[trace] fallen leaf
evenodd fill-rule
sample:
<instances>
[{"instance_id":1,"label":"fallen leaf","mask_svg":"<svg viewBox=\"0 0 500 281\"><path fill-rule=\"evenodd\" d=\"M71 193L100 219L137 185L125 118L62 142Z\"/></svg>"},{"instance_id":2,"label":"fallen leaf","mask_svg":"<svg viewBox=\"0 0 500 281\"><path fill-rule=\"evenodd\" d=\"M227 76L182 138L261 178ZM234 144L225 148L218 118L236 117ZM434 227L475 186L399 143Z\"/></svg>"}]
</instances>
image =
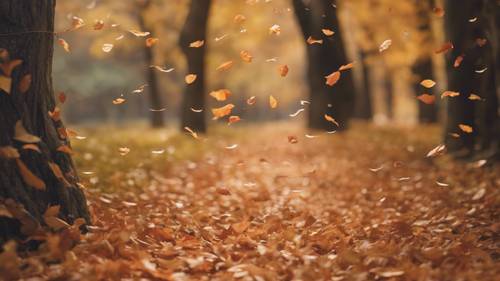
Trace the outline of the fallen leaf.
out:
<instances>
[{"instance_id":1,"label":"fallen leaf","mask_svg":"<svg viewBox=\"0 0 500 281\"><path fill-rule=\"evenodd\" d=\"M326 81L326 85L331 86L332 86L338 82L340 78L341 74L340 71L336 71L325 77Z\"/></svg>"},{"instance_id":2,"label":"fallen leaf","mask_svg":"<svg viewBox=\"0 0 500 281\"><path fill-rule=\"evenodd\" d=\"M225 149L230 150L236 149L238 146L238 144L235 144L231 145L224 147Z\"/></svg>"},{"instance_id":3,"label":"fallen leaf","mask_svg":"<svg viewBox=\"0 0 500 281\"><path fill-rule=\"evenodd\" d=\"M463 124L459 124L458 126L463 132L467 133L471 133L473 132L473 128L471 126Z\"/></svg>"},{"instance_id":4,"label":"fallen leaf","mask_svg":"<svg viewBox=\"0 0 500 281\"><path fill-rule=\"evenodd\" d=\"M157 70L161 72L168 73L173 71L174 69L175 68L171 68L167 69L166 67L163 67L155 65L150 65L151 68L155 68Z\"/></svg>"},{"instance_id":5,"label":"fallen leaf","mask_svg":"<svg viewBox=\"0 0 500 281\"><path fill-rule=\"evenodd\" d=\"M438 156L444 154L446 150L446 146L444 144L440 144L427 153L426 157L433 157Z\"/></svg>"},{"instance_id":6,"label":"fallen leaf","mask_svg":"<svg viewBox=\"0 0 500 281\"><path fill-rule=\"evenodd\" d=\"M305 110L306 109L300 108L302 109L298 109L295 113L291 114L288 115L291 117L295 117L299 115L299 114Z\"/></svg>"},{"instance_id":7,"label":"fallen leaf","mask_svg":"<svg viewBox=\"0 0 500 281\"><path fill-rule=\"evenodd\" d=\"M70 227L70 225L64 221L54 216L50 216L52 217L44 217L44 220L47 225L48 226L52 229L56 231Z\"/></svg>"},{"instance_id":8,"label":"fallen leaf","mask_svg":"<svg viewBox=\"0 0 500 281\"><path fill-rule=\"evenodd\" d=\"M199 48L203 46L205 42L203 41L205 40L196 40L198 41L191 42L189 45L189 47L194 48Z\"/></svg>"},{"instance_id":9,"label":"fallen leaf","mask_svg":"<svg viewBox=\"0 0 500 281\"><path fill-rule=\"evenodd\" d=\"M184 127L185 130L190 133L193 138L198 139L199 139L199 138L196 132L195 132L190 128L186 126L187 127Z\"/></svg>"},{"instance_id":10,"label":"fallen leaf","mask_svg":"<svg viewBox=\"0 0 500 281\"><path fill-rule=\"evenodd\" d=\"M296 136L288 136L288 142L292 144L294 144L298 143L298 140Z\"/></svg>"},{"instance_id":11,"label":"fallen leaf","mask_svg":"<svg viewBox=\"0 0 500 281\"><path fill-rule=\"evenodd\" d=\"M223 63L216 68L217 71L225 71L230 69L233 65L233 61L227 61Z\"/></svg>"},{"instance_id":12,"label":"fallen leaf","mask_svg":"<svg viewBox=\"0 0 500 281\"><path fill-rule=\"evenodd\" d=\"M213 91L208 94L218 101L224 101L231 96L231 92L227 89L221 89L219 90Z\"/></svg>"},{"instance_id":13,"label":"fallen leaf","mask_svg":"<svg viewBox=\"0 0 500 281\"><path fill-rule=\"evenodd\" d=\"M230 191L226 188L220 188L220 187L216 189L216 192L220 194L220 195L224 195L227 196L231 195Z\"/></svg>"},{"instance_id":14,"label":"fallen leaf","mask_svg":"<svg viewBox=\"0 0 500 281\"><path fill-rule=\"evenodd\" d=\"M196 74L189 74L185 76L185 81L188 85L193 83L196 80L197 76Z\"/></svg>"},{"instance_id":15,"label":"fallen leaf","mask_svg":"<svg viewBox=\"0 0 500 281\"><path fill-rule=\"evenodd\" d=\"M71 29L69 30L75 30L80 28L84 26L85 24L83 19L75 16L73 16L72 19Z\"/></svg>"},{"instance_id":16,"label":"fallen leaf","mask_svg":"<svg viewBox=\"0 0 500 281\"><path fill-rule=\"evenodd\" d=\"M426 80L421 81L420 85L421 85L426 88L431 88L435 86L436 85L435 81L428 79L424 79Z\"/></svg>"},{"instance_id":17,"label":"fallen leaf","mask_svg":"<svg viewBox=\"0 0 500 281\"><path fill-rule=\"evenodd\" d=\"M434 104L435 102L435 96L430 94L422 94L417 97L417 99L426 104Z\"/></svg>"},{"instance_id":18,"label":"fallen leaf","mask_svg":"<svg viewBox=\"0 0 500 281\"><path fill-rule=\"evenodd\" d=\"M447 42L445 43L439 48L434 52L437 54L445 53L454 48L453 44L451 42Z\"/></svg>"},{"instance_id":19,"label":"fallen leaf","mask_svg":"<svg viewBox=\"0 0 500 281\"><path fill-rule=\"evenodd\" d=\"M278 104L278 102L276 98L274 98L271 94L269 97L269 104L272 109L273 109L277 108Z\"/></svg>"},{"instance_id":20,"label":"fallen leaf","mask_svg":"<svg viewBox=\"0 0 500 281\"><path fill-rule=\"evenodd\" d=\"M227 105L218 108L214 108L212 109L212 113L214 116L214 120L231 114L233 108L235 107L234 104L227 104Z\"/></svg>"}]
</instances>

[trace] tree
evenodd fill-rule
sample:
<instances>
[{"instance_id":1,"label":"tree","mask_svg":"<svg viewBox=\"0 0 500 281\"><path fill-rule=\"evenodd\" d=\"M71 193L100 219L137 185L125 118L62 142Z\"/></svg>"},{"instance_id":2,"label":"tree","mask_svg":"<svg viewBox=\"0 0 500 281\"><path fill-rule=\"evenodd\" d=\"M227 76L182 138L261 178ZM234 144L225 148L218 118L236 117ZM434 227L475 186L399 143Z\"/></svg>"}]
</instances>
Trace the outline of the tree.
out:
<instances>
[{"instance_id":1,"label":"tree","mask_svg":"<svg viewBox=\"0 0 500 281\"><path fill-rule=\"evenodd\" d=\"M208 22L209 12L211 5L211 0L192 0L190 4L189 11L183 27L181 31L179 43L181 48L187 59L188 73L196 75L196 80L192 83L186 86L183 98L181 113L181 128L188 127L198 132L206 132L206 123L204 113L195 112L191 109L204 109L205 101L204 97L205 93L205 69L206 37ZM190 44L196 41L203 41L202 46L196 47L191 47Z\"/></svg>"},{"instance_id":2,"label":"tree","mask_svg":"<svg viewBox=\"0 0 500 281\"><path fill-rule=\"evenodd\" d=\"M445 27L448 40L453 43L454 48L447 55L448 86L450 90L461 93L458 97L449 98L445 140L449 151L458 157L472 157L475 153L475 145L481 140L483 150L493 145L492 149L498 153L498 136L499 132L498 113L498 80L495 72L498 66L498 55L495 51L498 43L496 15L495 1L481 0L468 0L458 5L455 1L449 0L445 2ZM459 128L465 125L473 128L473 132L465 132ZM482 98L482 103L476 99L471 98L471 94L475 94ZM487 72L476 71L487 66Z\"/></svg>"},{"instance_id":3,"label":"tree","mask_svg":"<svg viewBox=\"0 0 500 281\"><path fill-rule=\"evenodd\" d=\"M60 205L59 217L72 224L76 219L83 218L89 224L90 220L84 193L78 183L78 177L72 162L68 133L59 117L59 111L54 98L51 75L54 37L54 22L55 0L42 1L34 0L7 0L0 2L0 57L1 63L0 88L0 208L8 208L14 219L0 215L0 244L11 238L34 234L40 225L44 223L43 215L49 206Z\"/></svg>"},{"instance_id":4,"label":"tree","mask_svg":"<svg viewBox=\"0 0 500 281\"><path fill-rule=\"evenodd\" d=\"M144 57L147 65L147 76L149 97L150 101L150 105L152 109L159 109L163 108L163 104L160 92L158 88L158 84L156 74L153 68L149 67L154 64L154 54L151 46L147 46L146 43L143 48L144 53ZM150 8L152 1L150 0L139 0L137 4L139 12L138 17L138 21L139 25L142 30L149 30L146 22L146 11ZM151 124L153 128L164 127L163 111L155 110L151 112Z\"/></svg>"},{"instance_id":5,"label":"tree","mask_svg":"<svg viewBox=\"0 0 500 281\"><path fill-rule=\"evenodd\" d=\"M333 125L325 119L323 115L327 114L335 118L340 125L340 129L345 129L352 112L354 95L353 96L354 87L352 75L349 71L343 71L341 75L341 79L332 87L325 84L325 76L326 76L338 70L340 66L347 63L347 59L339 26L340 24L334 7L330 1L314 0L308 2L307 4L301 0L293 0L295 14L299 24L305 41L310 37L316 39L323 38L323 44L307 44L306 49L308 64L307 77L310 93L310 106L308 124L309 128L331 130ZM322 29L335 31L334 36L326 36L322 33Z\"/></svg>"}]
</instances>

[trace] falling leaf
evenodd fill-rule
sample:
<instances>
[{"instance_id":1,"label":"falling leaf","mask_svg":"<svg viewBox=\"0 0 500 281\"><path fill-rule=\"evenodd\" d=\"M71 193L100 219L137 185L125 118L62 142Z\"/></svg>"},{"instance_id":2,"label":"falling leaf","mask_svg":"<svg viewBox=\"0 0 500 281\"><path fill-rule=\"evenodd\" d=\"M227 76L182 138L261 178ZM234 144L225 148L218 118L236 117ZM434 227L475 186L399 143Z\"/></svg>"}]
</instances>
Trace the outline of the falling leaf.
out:
<instances>
[{"instance_id":1,"label":"falling leaf","mask_svg":"<svg viewBox=\"0 0 500 281\"><path fill-rule=\"evenodd\" d=\"M251 97L247 99L246 103L249 105L254 105L256 102L256 96L251 96Z\"/></svg>"},{"instance_id":2,"label":"falling leaf","mask_svg":"<svg viewBox=\"0 0 500 281\"><path fill-rule=\"evenodd\" d=\"M69 53L70 51L70 47L68 43L64 39L60 38L58 40L59 45L62 46L65 51Z\"/></svg>"},{"instance_id":3,"label":"falling leaf","mask_svg":"<svg viewBox=\"0 0 500 281\"><path fill-rule=\"evenodd\" d=\"M198 139L199 139L199 138L196 132L195 132L190 128L186 126L187 127L184 127L185 130L190 133L193 138Z\"/></svg>"},{"instance_id":4,"label":"falling leaf","mask_svg":"<svg viewBox=\"0 0 500 281\"><path fill-rule=\"evenodd\" d=\"M271 34L280 35L281 33L281 27L279 25L276 24L272 25L269 29L269 34Z\"/></svg>"},{"instance_id":5,"label":"falling leaf","mask_svg":"<svg viewBox=\"0 0 500 281\"><path fill-rule=\"evenodd\" d=\"M435 97L434 95L426 94L422 94L417 97L417 99L426 104L434 104L435 102Z\"/></svg>"},{"instance_id":6,"label":"falling leaf","mask_svg":"<svg viewBox=\"0 0 500 281\"><path fill-rule=\"evenodd\" d=\"M332 117L326 114L324 116L325 120L326 120L334 124L338 127L340 127L339 123Z\"/></svg>"},{"instance_id":7,"label":"falling leaf","mask_svg":"<svg viewBox=\"0 0 500 281\"><path fill-rule=\"evenodd\" d=\"M287 75L289 71L289 69L287 65L283 65L279 66L278 70L281 77L283 77L287 76Z\"/></svg>"},{"instance_id":8,"label":"falling leaf","mask_svg":"<svg viewBox=\"0 0 500 281\"><path fill-rule=\"evenodd\" d=\"M64 104L67 98L65 93L64 92L60 92L58 95L58 99L61 104Z\"/></svg>"},{"instance_id":9,"label":"falling leaf","mask_svg":"<svg viewBox=\"0 0 500 281\"><path fill-rule=\"evenodd\" d=\"M189 47L194 48L199 48L203 46L205 42L203 41L205 40L196 40L198 41L191 42L189 45Z\"/></svg>"},{"instance_id":10,"label":"falling leaf","mask_svg":"<svg viewBox=\"0 0 500 281\"><path fill-rule=\"evenodd\" d=\"M168 73L173 71L174 69L175 68L171 68L167 69L166 67L163 67L155 65L150 65L151 68L155 68L157 70L161 72Z\"/></svg>"},{"instance_id":11,"label":"falling leaf","mask_svg":"<svg viewBox=\"0 0 500 281\"><path fill-rule=\"evenodd\" d=\"M212 113L214 116L214 120L231 114L233 108L235 107L234 104L228 104L222 107L212 109Z\"/></svg>"},{"instance_id":12,"label":"falling leaf","mask_svg":"<svg viewBox=\"0 0 500 281\"><path fill-rule=\"evenodd\" d=\"M125 37L122 33L122 35L120 35L114 39L116 40L114 41L119 41L123 39Z\"/></svg>"},{"instance_id":13,"label":"falling leaf","mask_svg":"<svg viewBox=\"0 0 500 281\"><path fill-rule=\"evenodd\" d=\"M336 71L325 77L326 81L326 85L331 86L332 86L338 82L339 80L341 75L340 71Z\"/></svg>"},{"instance_id":14,"label":"falling leaf","mask_svg":"<svg viewBox=\"0 0 500 281\"><path fill-rule=\"evenodd\" d=\"M435 51L436 55L437 54L445 53L454 48L453 44L451 42L447 42L443 44L440 48Z\"/></svg>"},{"instance_id":15,"label":"falling leaf","mask_svg":"<svg viewBox=\"0 0 500 281\"><path fill-rule=\"evenodd\" d=\"M147 38L145 41L145 43L147 47L151 47L159 42L159 40L160 39L156 38L150 37L152 38Z\"/></svg>"},{"instance_id":16,"label":"falling leaf","mask_svg":"<svg viewBox=\"0 0 500 281\"><path fill-rule=\"evenodd\" d=\"M434 7L432 10L434 14L438 17L443 17L445 14L445 12L443 8L439 7Z\"/></svg>"},{"instance_id":17,"label":"falling leaf","mask_svg":"<svg viewBox=\"0 0 500 281\"><path fill-rule=\"evenodd\" d=\"M69 146L65 145L62 145L60 146L56 149L57 151L65 153L70 155L74 153L73 152L71 148Z\"/></svg>"},{"instance_id":18,"label":"falling leaf","mask_svg":"<svg viewBox=\"0 0 500 281\"><path fill-rule=\"evenodd\" d=\"M96 20L93 27L94 30L99 30L103 29L104 25L104 21L102 20Z\"/></svg>"},{"instance_id":19,"label":"falling leaf","mask_svg":"<svg viewBox=\"0 0 500 281\"><path fill-rule=\"evenodd\" d=\"M235 144L231 145L224 147L225 149L230 150L236 149L238 146L238 144Z\"/></svg>"},{"instance_id":20,"label":"falling leaf","mask_svg":"<svg viewBox=\"0 0 500 281\"><path fill-rule=\"evenodd\" d=\"M196 113L200 113L203 112L203 109L198 109L190 108L190 110Z\"/></svg>"},{"instance_id":21,"label":"falling leaf","mask_svg":"<svg viewBox=\"0 0 500 281\"><path fill-rule=\"evenodd\" d=\"M15 125L14 136L13 138L18 141L25 143L37 143L41 141L40 138L29 133L27 131L23 125L21 120L18 120Z\"/></svg>"},{"instance_id":22,"label":"falling leaf","mask_svg":"<svg viewBox=\"0 0 500 281\"><path fill-rule=\"evenodd\" d=\"M188 85L193 83L196 80L197 76L196 74L189 74L185 76L185 81Z\"/></svg>"},{"instance_id":23,"label":"falling leaf","mask_svg":"<svg viewBox=\"0 0 500 281\"><path fill-rule=\"evenodd\" d=\"M24 94L25 93L28 91L31 85L32 80L32 76L29 74L27 74L22 77L20 82L19 83L19 89L20 93Z\"/></svg>"},{"instance_id":24,"label":"falling leaf","mask_svg":"<svg viewBox=\"0 0 500 281\"><path fill-rule=\"evenodd\" d=\"M389 40L385 40L379 47L379 52L382 52L388 49L392 44L392 40L388 39Z\"/></svg>"},{"instance_id":25,"label":"falling leaf","mask_svg":"<svg viewBox=\"0 0 500 281\"><path fill-rule=\"evenodd\" d=\"M153 154L160 155L158 154L163 154L165 151L165 149L159 149L157 150L152 150L151 153Z\"/></svg>"},{"instance_id":26,"label":"falling leaf","mask_svg":"<svg viewBox=\"0 0 500 281\"><path fill-rule=\"evenodd\" d=\"M470 94L468 98L470 100L481 100L483 99L479 96L475 94Z\"/></svg>"},{"instance_id":27,"label":"falling leaf","mask_svg":"<svg viewBox=\"0 0 500 281\"><path fill-rule=\"evenodd\" d=\"M242 60L248 63L251 63L253 58L253 57L248 51L244 50L243 49L240 53L240 56Z\"/></svg>"},{"instance_id":28,"label":"falling leaf","mask_svg":"<svg viewBox=\"0 0 500 281\"><path fill-rule=\"evenodd\" d=\"M218 101L224 101L231 96L231 92L227 89L222 89L214 91L213 91L208 94L213 97Z\"/></svg>"},{"instance_id":29,"label":"falling leaf","mask_svg":"<svg viewBox=\"0 0 500 281\"><path fill-rule=\"evenodd\" d=\"M330 36L334 35L335 32L329 29L322 29L322 33L326 36Z\"/></svg>"},{"instance_id":30,"label":"falling leaf","mask_svg":"<svg viewBox=\"0 0 500 281\"><path fill-rule=\"evenodd\" d=\"M230 69L233 65L233 61L227 61L223 63L216 68L217 71L225 71Z\"/></svg>"},{"instance_id":31,"label":"falling leaf","mask_svg":"<svg viewBox=\"0 0 500 281\"><path fill-rule=\"evenodd\" d=\"M459 124L458 126L463 132L467 133L471 133L473 132L473 128L471 126L463 124Z\"/></svg>"},{"instance_id":32,"label":"falling leaf","mask_svg":"<svg viewBox=\"0 0 500 281\"><path fill-rule=\"evenodd\" d=\"M60 108L56 106L53 111L49 111L48 114L51 118L54 121L58 121L60 120L60 116L61 112Z\"/></svg>"},{"instance_id":33,"label":"falling leaf","mask_svg":"<svg viewBox=\"0 0 500 281\"><path fill-rule=\"evenodd\" d=\"M271 94L269 97L269 104L272 109L273 109L277 108L278 104L278 102L276 98L274 98Z\"/></svg>"},{"instance_id":34,"label":"falling leaf","mask_svg":"<svg viewBox=\"0 0 500 281\"><path fill-rule=\"evenodd\" d=\"M132 93L139 94L143 92L148 85L149 84L143 84L141 85L136 89L132 91Z\"/></svg>"},{"instance_id":35,"label":"falling leaf","mask_svg":"<svg viewBox=\"0 0 500 281\"><path fill-rule=\"evenodd\" d=\"M130 148L126 147L120 147L119 150L120 155L123 156L127 155L130 152Z\"/></svg>"},{"instance_id":36,"label":"falling leaf","mask_svg":"<svg viewBox=\"0 0 500 281\"><path fill-rule=\"evenodd\" d=\"M151 32L144 32L136 30L129 30L130 33L137 37L145 37L151 34L149 33Z\"/></svg>"},{"instance_id":37,"label":"falling leaf","mask_svg":"<svg viewBox=\"0 0 500 281\"><path fill-rule=\"evenodd\" d=\"M288 142L292 144L294 144L298 143L298 140L296 136L288 136Z\"/></svg>"},{"instance_id":38,"label":"falling leaf","mask_svg":"<svg viewBox=\"0 0 500 281\"><path fill-rule=\"evenodd\" d=\"M424 79L426 80L421 81L420 85L421 85L426 88L431 88L435 86L436 85L435 81L428 79Z\"/></svg>"},{"instance_id":39,"label":"falling leaf","mask_svg":"<svg viewBox=\"0 0 500 281\"><path fill-rule=\"evenodd\" d=\"M476 22L478 18L476 17L472 18L468 20L471 24L472 23Z\"/></svg>"},{"instance_id":40,"label":"falling leaf","mask_svg":"<svg viewBox=\"0 0 500 281\"><path fill-rule=\"evenodd\" d=\"M317 136L308 134L305 134L305 137L310 139L317 138Z\"/></svg>"},{"instance_id":41,"label":"falling leaf","mask_svg":"<svg viewBox=\"0 0 500 281\"><path fill-rule=\"evenodd\" d=\"M309 36L306 41L309 45L318 44L323 44L323 40L321 39L315 39L311 36Z\"/></svg>"},{"instance_id":42,"label":"falling leaf","mask_svg":"<svg viewBox=\"0 0 500 281\"><path fill-rule=\"evenodd\" d=\"M5 77L7 76L0 75L0 89L4 91L8 94L12 93L11 92L12 79L9 77Z\"/></svg>"},{"instance_id":43,"label":"falling leaf","mask_svg":"<svg viewBox=\"0 0 500 281\"><path fill-rule=\"evenodd\" d=\"M449 185L449 184L437 181L435 182L438 186L443 187L448 187Z\"/></svg>"},{"instance_id":44,"label":"falling leaf","mask_svg":"<svg viewBox=\"0 0 500 281\"><path fill-rule=\"evenodd\" d=\"M382 165L376 168L369 168L370 171L375 173L380 171L385 167Z\"/></svg>"},{"instance_id":45,"label":"falling leaf","mask_svg":"<svg viewBox=\"0 0 500 281\"><path fill-rule=\"evenodd\" d=\"M289 114L290 117L295 117L299 115L299 114L305 110L305 109L302 108L298 110L294 113L293 114Z\"/></svg>"},{"instance_id":46,"label":"falling leaf","mask_svg":"<svg viewBox=\"0 0 500 281\"><path fill-rule=\"evenodd\" d=\"M246 17L245 16L241 14L238 14L234 16L233 21L238 24L241 24L246 21Z\"/></svg>"},{"instance_id":47,"label":"falling leaf","mask_svg":"<svg viewBox=\"0 0 500 281\"><path fill-rule=\"evenodd\" d=\"M230 125L238 122L242 120L241 119L239 116L233 115L229 117L228 120L228 124Z\"/></svg>"},{"instance_id":48,"label":"falling leaf","mask_svg":"<svg viewBox=\"0 0 500 281\"><path fill-rule=\"evenodd\" d=\"M22 177L24 182L28 185L36 189L41 190L45 190L46 186L44 182L38 177L30 171L26 165L18 158L16 158L16 163L18 167L20 173Z\"/></svg>"},{"instance_id":49,"label":"falling leaf","mask_svg":"<svg viewBox=\"0 0 500 281\"><path fill-rule=\"evenodd\" d=\"M225 34L224 35L217 37L215 37L215 41L218 42L224 39L229 35Z\"/></svg>"},{"instance_id":50,"label":"falling leaf","mask_svg":"<svg viewBox=\"0 0 500 281\"><path fill-rule=\"evenodd\" d=\"M446 151L446 146L442 144L437 146L427 153L426 157L433 157L441 155Z\"/></svg>"},{"instance_id":51,"label":"falling leaf","mask_svg":"<svg viewBox=\"0 0 500 281\"><path fill-rule=\"evenodd\" d=\"M456 68L458 68L460 66L464 59L464 55L461 55L459 56L455 59L453 67L454 66Z\"/></svg>"},{"instance_id":52,"label":"falling leaf","mask_svg":"<svg viewBox=\"0 0 500 281\"><path fill-rule=\"evenodd\" d=\"M109 43L105 43L107 44L103 44L102 50L107 53L108 53L113 49L114 45Z\"/></svg>"},{"instance_id":53,"label":"falling leaf","mask_svg":"<svg viewBox=\"0 0 500 281\"><path fill-rule=\"evenodd\" d=\"M478 70L475 70L475 73L481 74L485 72L488 68L486 67Z\"/></svg>"},{"instance_id":54,"label":"falling leaf","mask_svg":"<svg viewBox=\"0 0 500 281\"><path fill-rule=\"evenodd\" d=\"M156 109L150 108L149 111L154 112L161 112L166 111L166 108L162 108Z\"/></svg>"},{"instance_id":55,"label":"falling leaf","mask_svg":"<svg viewBox=\"0 0 500 281\"><path fill-rule=\"evenodd\" d=\"M455 97L460 95L460 93L458 92L450 91L446 91L442 93L441 98L448 97Z\"/></svg>"},{"instance_id":56,"label":"falling leaf","mask_svg":"<svg viewBox=\"0 0 500 281\"><path fill-rule=\"evenodd\" d=\"M120 97L115 99L111 102L115 105L118 105L122 104L126 102L126 99Z\"/></svg>"},{"instance_id":57,"label":"falling leaf","mask_svg":"<svg viewBox=\"0 0 500 281\"><path fill-rule=\"evenodd\" d=\"M348 70L353 68L355 63L353 62L350 63L345 65L340 66L339 71L343 71Z\"/></svg>"},{"instance_id":58,"label":"falling leaf","mask_svg":"<svg viewBox=\"0 0 500 281\"><path fill-rule=\"evenodd\" d=\"M83 19L75 16L72 17L72 22L71 26L72 26L70 30L75 30L80 28L84 26L85 24Z\"/></svg>"}]
</instances>

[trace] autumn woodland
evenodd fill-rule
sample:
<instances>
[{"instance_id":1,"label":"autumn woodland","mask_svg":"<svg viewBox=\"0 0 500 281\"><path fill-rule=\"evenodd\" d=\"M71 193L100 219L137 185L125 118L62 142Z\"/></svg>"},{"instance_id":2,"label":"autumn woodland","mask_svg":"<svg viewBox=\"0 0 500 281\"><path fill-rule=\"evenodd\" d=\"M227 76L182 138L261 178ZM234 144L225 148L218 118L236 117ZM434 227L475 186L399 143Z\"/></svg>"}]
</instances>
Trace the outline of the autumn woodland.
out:
<instances>
[{"instance_id":1,"label":"autumn woodland","mask_svg":"<svg viewBox=\"0 0 500 281\"><path fill-rule=\"evenodd\" d=\"M216 280L269 281L348 280L483 281L500 279L500 181L499 64L500 0L13 0L0 0L0 280Z\"/></svg>"}]
</instances>

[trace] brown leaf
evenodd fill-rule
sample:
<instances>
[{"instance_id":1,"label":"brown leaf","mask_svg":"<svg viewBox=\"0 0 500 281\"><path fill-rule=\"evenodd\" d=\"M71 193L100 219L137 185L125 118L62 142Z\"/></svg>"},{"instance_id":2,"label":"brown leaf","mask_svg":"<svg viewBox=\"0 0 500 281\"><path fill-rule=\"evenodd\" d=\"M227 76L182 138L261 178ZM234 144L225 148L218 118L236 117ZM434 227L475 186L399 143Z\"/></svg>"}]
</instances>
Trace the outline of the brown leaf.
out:
<instances>
[{"instance_id":1,"label":"brown leaf","mask_svg":"<svg viewBox=\"0 0 500 281\"><path fill-rule=\"evenodd\" d=\"M56 231L70 227L70 225L61 219L58 218L54 216L50 216L52 217L44 217L44 220L47 225L48 226L52 229Z\"/></svg>"},{"instance_id":2,"label":"brown leaf","mask_svg":"<svg viewBox=\"0 0 500 281\"><path fill-rule=\"evenodd\" d=\"M298 140L296 136L291 136L293 135L289 136L288 137L288 142L292 144L294 144L298 143Z\"/></svg>"},{"instance_id":3,"label":"brown leaf","mask_svg":"<svg viewBox=\"0 0 500 281\"><path fill-rule=\"evenodd\" d=\"M287 76L287 75L289 71L289 69L287 65L283 65L279 66L278 70L281 77L283 77Z\"/></svg>"},{"instance_id":4,"label":"brown leaf","mask_svg":"<svg viewBox=\"0 0 500 281\"><path fill-rule=\"evenodd\" d=\"M118 105L122 104L126 102L126 99L120 97L115 99L111 102L115 105Z\"/></svg>"},{"instance_id":5,"label":"brown leaf","mask_svg":"<svg viewBox=\"0 0 500 281\"><path fill-rule=\"evenodd\" d=\"M153 38L154 37L150 38L147 38L145 41L145 43L147 47L151 47L159 42L159 39L157 38Z\"/></svg>"},{"instance_id":6,"label":"brown leaf","mask_svg":"<svg viewBox=\"0 0 500 281\"><path fill-rule=\"evenodd\" d=\"M245 16L241 14L237 14L233 19L234 22L238 24L240 24L246 21L246 17Z\"/></svg>"},{"instance_id":7,"label":"brown leaf","mask_svg":"<svg viewBox=\"0 0 500 281\"><path fill-rule=\"evenodd\" d=\"M11 146L0 146L0 158L9 159L19 158L20 156L18 150Z\"/></svg>"},{"instance_id":8,"label":"brown leaf","mask_svg":"<svg viewBox=\"0 0 500 281\"><path fill-rule=\"evenodd\" d=\"M231 229L237 234L241 234L246 231L249 226L250 226L250 222L248 220L244 220L238 223L235 223L231 225Z\"/></svg>"},{"instance_id":9,"label":"brown leaf","mask_svg":"<svg viewBox=\"0 0 500 281\"><path fill-rule=\"evenodd\" d=\"M11 93L12 79L9 77L5 77L7 76L0 75L0 90L2 90L9 94Z\"/></svg>"},{"instance_id":10,"label":"brown leaf","mask_svg":"<svg viewBox=\"0 0 500 281\"><path fill-rule=\"evenodd\" d=\"M345 65L340 66L339 71L342 71L352 69L354 66L355 62L350 62L352 63L349 63Z\"/></svg>"},{"instance_id":11,"label":"brown leaf","mask_svg":"<svg viewBox=\"0 0 500 281\"><path fill-rule=\"evenodd\" d=\"M19 59L14 59L16 60L10 60L0 64L0 68L5 76L7 77L11 77L12 73L12 72L17 66L21 65L23 61Z\"/></svg>"},{"instance_id":12,"label":"brown leaf","mask_svg":"<svg viewBox=\"0 0 500 281\"><path fill-rule=\"evenodd\" d=\"M14 135L14 139L21 142L26 143L36 143L40 142L40 138L29 133L27 131L24 127L22 121L18 120L15 125Z\"/></svg>"},{"instance_id":13,"label":"brown leaf","mask_svg":"<svg viewBox=\"0 0 500 281\"><path fill-rule=\"evenodd\" d=\"M56 106L53 111L49 111L48 113L52 120L55 121L59 121L60 119L60 112L61 112L60 108Z\"/></svg>"},{"instance_id":14,"label":"brown leaf","mask_svg":"<svg viewBox=\"0 0 500 281\"><path fill-rule=\"evenodd\" d=\"M48 162L50 168L56 178L58 178L65 186L66 187L70 187L71 185L66 179L61 169L60 170L60 166L53 162Z\"/></svg>"},{"instance_id":15,"label":"brown leaf","mask_svg":"<svg viewBox=\"0 0 500 281\"><path fill-rule=\"evenodd\" d=\"M65 145L62 145L58 147L57 150L57 151L62 152L68 154L73 154L73 152L71 148L69 146Z\"/></svg>"},{"instance_id":16,"label":"brown leaf","mask_svg":"<svg viewBox=\"0 0 500 281\"><path fill-rule=\"evenodd\" d=\"M464 59L464 55L461 55L459 56L455 59L453 67L454 66L456 68L458 68L460 66Z\"/></svg>"},{"instance_id":17,"label":"brown leaf","mask_svg":"<svg viewBox=\"0 0 500 281\"><path fill-rule=\"evenodd\" d=\"M102 20L96 20L93 27L94 30L101 30L104 26L104 21Z\"/></svg>"},{"instance_id":18,"label":"brown leaf","mask_svg":"<svg viewBox=\"0 0 500 281\"><path fill-rule=\"evenodd\" d=\"M20 173L22 177L24 182L28 185L36 189L41 190L45 190L46 186L44 182L29 170L27 166L18 158L16 158L16 163L18 167Z\"/></svg>"},{"instance_id":19,"label":"brown leaf","mask_svg":"<svg viewBox=\"0 0 500 281\"><path fill-rule=\"evenodd\" d=\"M326 85L332 86L338 82L340 78L341 74L340 71L336 71L325 77L326 79Z\"/></svg>"},{"instance_id":20,"label":"brown leaf","mask_svg":"<svg viewBox=\"0 0 500 281\"><path fill-rule=\"evenodd\" d=\"M445 10L443 8L439 7L434 7L433 9L433 13L438 17L443 17L445 14Z\"/></svg>"},{"instance_id":21,"label":"brown leaf","mask_svg":"<svg viewBox=\"0 0 500 281\"><path fill-rule=\"evenodd\" d=\"M426 104L434 104L435 100L435 96L434 95L426 94L422 94L417 97L417 99Z\"/></svg>"},{"instance_id":22,"label":"brown leaf","mask_svg":"<svg viewBox=\"0 0 500 281\"><path fill-rule=\"evenodd\" d=\"M35 151L39 153L41 153L41 151L39 147L37 145L33 144L29 143L31 144L25 144L21 147L26 150L31 150Z\"/></svg>"},{"instance_id":23,"label":"brown leaf","mask_svg":"<svg viewBox=\"0 0 500 281\"><path fill-rule=\"evenodd\" d=\"M447 42L445 43L439 48L434 52L437 54L445 53L454 48L453 44L451 42Z\"/></svg>"},{"instance_id":24,"label":"brown leaf","mask_svg":"<svg viewBox=\"0 0 500 281\"><path fill-rule=\"evenodd\" d=\"M64 39L60 38L58 40L59 45L62 46L65 51L69 53L70 51L70 47L68 43Z\"/></svg>"}]
</instances>

